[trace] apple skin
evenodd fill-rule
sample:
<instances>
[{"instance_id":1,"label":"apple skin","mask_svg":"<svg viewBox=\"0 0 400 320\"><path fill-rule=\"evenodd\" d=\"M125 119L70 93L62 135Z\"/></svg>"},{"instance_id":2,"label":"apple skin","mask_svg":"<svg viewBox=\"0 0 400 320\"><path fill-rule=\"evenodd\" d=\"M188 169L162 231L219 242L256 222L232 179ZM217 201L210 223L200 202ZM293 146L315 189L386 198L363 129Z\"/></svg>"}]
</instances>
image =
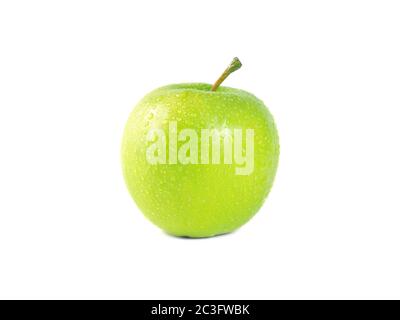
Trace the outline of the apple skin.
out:
<instances>
[{"instance_id":1,"label":"apple skin","mask_svg":"<svg viewBox=\"0 0 400 320\"><path fill-rule=\"evenodd\" d=\"M227 87L220 87L215 91L210 91L211 85L202 83L187 83L171 85L159 88L146 95L132 111L125 128L122 146L122 164L124 177L130 194L146 217L156 225L171 235L190 237L208 237L231 232L243 225L260 209L272 186L277 168L279 156L279 144L278 133L272 116L262 101L246 91ZM192 128L199 132L204 128L231 128L254 129L254 171L249 175L235 175L235 164L162 164L152 165L147 162L146 149L149 144L145 139L150 128L162 128L167 135L169 121L177 121L178 131L184 128Z\"/></svg>"}]
</instances>

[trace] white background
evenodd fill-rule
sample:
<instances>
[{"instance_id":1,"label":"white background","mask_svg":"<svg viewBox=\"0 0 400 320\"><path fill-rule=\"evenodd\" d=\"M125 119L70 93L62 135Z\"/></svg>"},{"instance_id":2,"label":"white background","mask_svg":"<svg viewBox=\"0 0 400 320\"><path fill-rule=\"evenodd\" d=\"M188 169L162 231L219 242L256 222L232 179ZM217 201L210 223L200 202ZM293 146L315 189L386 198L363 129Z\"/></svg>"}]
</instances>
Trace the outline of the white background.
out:
<instances>
[{"instance_id":1,"label":"white background","mask_svg":"<svg viewBox=\"0 0 400 320\"><path fill-rule=\"evenodd\" d=\"M279 299L284 298L400 298L400 148L400 5L398 1L168 1L1 1L0 10L0 298L166 298L170 299L213 298ZM253 220L233 234L204 240L185 240L168 236L145 219L132 201L123 182L120 165L120 146L123 127L133 106L144 94L161 85L183 82L213 82L235 55L241 58L244 67L226 81L226 85L248 90L264 100L275 117L281 138L281 161L274 187L266 203Z\"/></svg>"}]
</instances>

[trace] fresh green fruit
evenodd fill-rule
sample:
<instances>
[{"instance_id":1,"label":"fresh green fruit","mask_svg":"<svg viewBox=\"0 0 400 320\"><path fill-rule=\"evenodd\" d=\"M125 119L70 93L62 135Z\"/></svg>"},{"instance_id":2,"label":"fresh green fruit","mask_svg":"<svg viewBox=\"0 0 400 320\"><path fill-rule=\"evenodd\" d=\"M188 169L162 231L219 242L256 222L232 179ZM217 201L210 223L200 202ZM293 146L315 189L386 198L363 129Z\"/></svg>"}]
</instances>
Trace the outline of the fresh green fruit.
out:
<instances>
[{"instance_id":1,"label":"fresh green fruit","mask_svg":"<svg viewBox=\"0 0 400 320\"><path fill-rule=\"evenodd\" d=\"M243 225L260 209L272 186L278 164L279 152L278 133L272 116L261 100L243 90L219 86L222 81L232 72L240 67L240 60L235 60L213 86L201 83L177 84L161 87L146 95L133 110L126 125L122 147L123 172L128 189L133 198L146 217L169 234L190 237L207 237L230 232ZM224 133L216 138L220 143L220 162L213 158L214 151L211 137L209 146L201 147L203 129L216 130L217 133L227 132L234 139L233 133L241 130L243 137L235 150L235 141L232 142L232 149L224 148ZM193 146L198 146L197 150L183 147L190 138L181 141L177 139L185 128L199 135L191 140ZM153 134L149 140L149 134L152 130L165 132L165 136ZM154 149L158 142L165 141L165 148ZM246 161L239 163L237 156L246 154ZM149 161L149 154L156 156L156 163ZM231 155L233 159L231 164L225 162ZM251 148L251 136L253 140L253 154ZM209 163L201 162L208 157ZM208 149L209 157L205 154Z\"/></svg>"}]
</instances>

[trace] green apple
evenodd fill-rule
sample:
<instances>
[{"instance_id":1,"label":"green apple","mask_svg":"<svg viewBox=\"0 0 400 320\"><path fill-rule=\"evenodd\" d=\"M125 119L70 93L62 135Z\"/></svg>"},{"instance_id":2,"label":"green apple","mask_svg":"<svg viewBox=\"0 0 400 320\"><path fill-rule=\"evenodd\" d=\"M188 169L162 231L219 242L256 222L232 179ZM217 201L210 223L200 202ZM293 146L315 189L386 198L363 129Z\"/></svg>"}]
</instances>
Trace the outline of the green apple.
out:
<instances>
[{"instance_id":1,"label":"green apple","mask_svg":"<svg viewBox=\"0 0 400 320\"><path fill-rule=\"evenodd\" d=\"M174 84L159 88L146 95L133 110L126 125L122 146L122 163L124 177L129 191L138 206L149 220L168 233L176 236L197 237L208 237L231 232L246 223L261 207L271 189L277 168L279 155L279 143L277 130L272 116L262 101L246 91L219 86L226 77L242 65L236 57L213 86L201 83Z\"/></svg>"}]
</instances>

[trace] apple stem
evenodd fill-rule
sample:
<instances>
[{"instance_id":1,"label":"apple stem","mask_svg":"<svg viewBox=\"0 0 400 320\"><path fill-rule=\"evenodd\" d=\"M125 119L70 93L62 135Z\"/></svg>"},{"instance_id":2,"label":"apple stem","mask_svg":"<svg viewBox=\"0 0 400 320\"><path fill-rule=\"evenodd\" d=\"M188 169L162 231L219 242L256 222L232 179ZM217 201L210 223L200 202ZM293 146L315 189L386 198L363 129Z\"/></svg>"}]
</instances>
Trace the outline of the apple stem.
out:
<instances>
[{"instance_id":1,"label":"apple stem","mask_svg":"<svg viewBox=\"0 0 400 320\"><path fill-rule=\"evenodd\" d=\"M232 73L239 69L242 65L240 61L236 56L222 74L213 85L211 89L211 91L216 91L223 81Z\"/></svg>"}]
</instances>

